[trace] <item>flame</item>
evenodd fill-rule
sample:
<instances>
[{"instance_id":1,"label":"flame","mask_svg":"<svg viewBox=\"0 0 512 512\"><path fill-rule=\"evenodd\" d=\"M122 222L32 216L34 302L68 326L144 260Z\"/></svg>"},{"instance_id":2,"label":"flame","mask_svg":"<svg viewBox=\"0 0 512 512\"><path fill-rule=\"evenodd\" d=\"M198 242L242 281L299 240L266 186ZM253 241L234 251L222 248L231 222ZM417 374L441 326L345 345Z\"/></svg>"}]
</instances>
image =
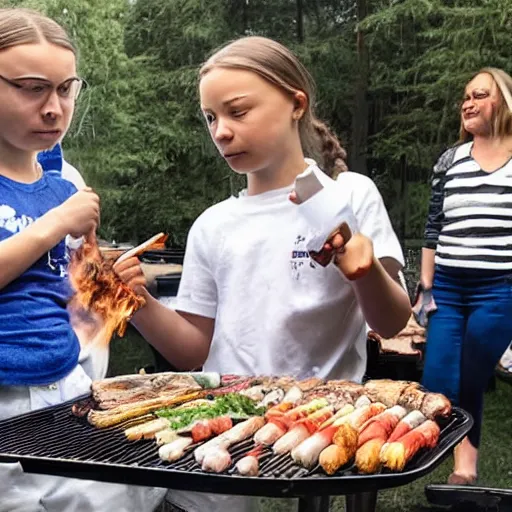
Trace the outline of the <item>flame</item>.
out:
<instances>
[{"instance_id":1,"label":"flame","mask_svg":"<svg viewBox=\"0 0 512 512\"><path fill-rule=\"evenodd\" d=\"M145 305L145 300L142 296L138 296L133 290L124 284L113 269L114 260L104 258L95 240L85 240L79 249L73 253L69 266L69 278L75 293L68 306L72 324L82 345L88 343L97 343L108 344L115 332L122 337L132 316L137 310Z\"/></svg>"}]
</instances>

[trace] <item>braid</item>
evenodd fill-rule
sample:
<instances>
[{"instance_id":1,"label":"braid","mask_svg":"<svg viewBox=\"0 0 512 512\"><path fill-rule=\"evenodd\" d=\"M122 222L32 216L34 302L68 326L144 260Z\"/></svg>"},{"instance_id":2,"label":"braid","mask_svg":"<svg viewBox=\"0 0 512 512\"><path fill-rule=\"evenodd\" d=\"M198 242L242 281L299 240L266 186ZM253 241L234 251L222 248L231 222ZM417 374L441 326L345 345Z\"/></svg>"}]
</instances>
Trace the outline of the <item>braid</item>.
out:
<instances>
[{"instance_id":1,"label":"braid","mask_svg":"<svg viewBox=\"0 0 512 512\"><path fill-rule=\"evenodd\" d=\"M341 145L340 141L332 132L325 123L315 118L312 123L317 140L317 150L320 154L323 160L323 168L325 173L332 178L336 178L340 173L348 170L346 162L347 155L346 151Z\"/></svg>"}]
</instances>

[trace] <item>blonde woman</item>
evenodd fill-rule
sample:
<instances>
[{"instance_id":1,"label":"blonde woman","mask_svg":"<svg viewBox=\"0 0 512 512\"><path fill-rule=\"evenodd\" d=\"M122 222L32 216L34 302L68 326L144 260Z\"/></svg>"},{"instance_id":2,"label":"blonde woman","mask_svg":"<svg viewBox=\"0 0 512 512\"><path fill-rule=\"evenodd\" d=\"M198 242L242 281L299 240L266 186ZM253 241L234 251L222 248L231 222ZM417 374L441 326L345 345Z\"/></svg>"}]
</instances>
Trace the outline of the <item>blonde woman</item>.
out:
<instances>
[{"instance_id":1,"label":"blonde woman","mask_svg":"<svg viewBox=\"0 0 512 512\"><path fill-rule=\"evenodd\" d=\"M484 391L497 363L512 339L512 78L501 69L485 68L478 72L466 85L461 109L460 144L443 154L434 169L432 185L432 197L426 229L426 242L422 254L420 291L426 296L432 296L436 310L429 315L427 345L423 384L430 390L444 393L455 403L472 414L475 423L468 436L455 450L455 468L449 479L450 484L473 484L476 480Z\"/></svg>"}]
</instances>

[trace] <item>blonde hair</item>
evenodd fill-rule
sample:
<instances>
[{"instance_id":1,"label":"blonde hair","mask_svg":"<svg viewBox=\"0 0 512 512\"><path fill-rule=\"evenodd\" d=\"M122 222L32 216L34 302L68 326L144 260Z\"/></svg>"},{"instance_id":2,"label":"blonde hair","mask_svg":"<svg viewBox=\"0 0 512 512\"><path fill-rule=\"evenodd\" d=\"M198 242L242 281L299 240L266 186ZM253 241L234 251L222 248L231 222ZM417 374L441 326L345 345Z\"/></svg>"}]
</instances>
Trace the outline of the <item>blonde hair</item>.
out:
<instances>
[{"instance_id":1,"label":"blonde hair","mask_svg":"<svg viewBox=\"0 0 512 512\"><path fill-rule=\"evenodd\" d=\"M493 117L491 127L491 133L493 137L501 138L512 135L512 77L503 70L498 68L490 67L486 67L477 72L468 83L475 79L478 75L487 74L491 76L498 89L499 103L497 107L493 113ZM459 142L467 142L473 139L473 135L464 128L464 124L461 118L459 137Z\"/></svg>"},{"instance_id":2,"label":"blonde hair","mask_svg":"<svg viewBox=\"0 0 512 512\"><path fill-rule=\"evenodd\" d=\"M301 141L305 154L318 160L320 165L326 174L333 177L347 170L346 159L346 152L341 145L338 139L323 122L316 117L314 109L315 99L315 86L313 78L304 66L292 52L278 42L264 37L251 36L241 38L228 44L213 54L202 66L199 73L200 80L213 69L217 67L237 69L251 71L292 96L300 90L307 95L307 109L299 121L299 132Z\"/></svg>"},{"instance_id":3,"label":"blonde hair","mask_svg":"<svg viewBox=\"0 0 512 512\"><path fill-rule=\"evenodd\" d=\"M66 31L56 22L36 11L20 8L0 8L0 51L5 50L14 46L25 44L36 44L44 41L72 51L76 56L76 50Z\"/></svg>"}]
</instances>

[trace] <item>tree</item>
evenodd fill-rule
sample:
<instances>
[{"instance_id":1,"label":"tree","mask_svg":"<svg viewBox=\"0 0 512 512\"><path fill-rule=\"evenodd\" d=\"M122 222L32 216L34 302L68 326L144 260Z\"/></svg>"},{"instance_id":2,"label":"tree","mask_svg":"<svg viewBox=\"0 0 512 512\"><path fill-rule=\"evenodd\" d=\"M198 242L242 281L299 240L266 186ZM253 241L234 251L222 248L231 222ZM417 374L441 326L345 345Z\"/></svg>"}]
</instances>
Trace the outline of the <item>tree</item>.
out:
<instances>
[{"instance_id":1,"label":"tree","mask_svg":"<svg viewBox=\"0 0 512 512\"><path fill-rule=\"evenodd\" d=\"M387 4L381 4L362 22L361 27L366 32L370 51L370 92L372 100L372 110L370 114L370 152L372 156L373 176L380 185L392 209L391 214L394 219L407 217L406 236L421 237L428 201L428 179L433 165L440 153L458 140L459 108L464 86L470 77L482 67L492 65L509 69L511 53L511 22L512 0L455 0L404 0ZM399 195L398 182L405 173L407 179L404 195ZM408 213L401 211L407 206Z\"/></svg>"},{"instance_id":2,"label":"tree","mask_svg":"<svg viewBox=\"0 0 512 512\"><path fill-rule=\"evenodd\" d=\"M470 76L483 66L493 65L507 69L510 65L511 45L512 2L508 0L447 1L437 0L406 0L380 9L363 21L363 28L367 31L371 49L371 88L377 103L375 138L372 148L375 155L397 162L404 153L409 162L423 168L430 168L437 153L457 139L458 108L464 85Z\"/></svg>"}]
</instances>

